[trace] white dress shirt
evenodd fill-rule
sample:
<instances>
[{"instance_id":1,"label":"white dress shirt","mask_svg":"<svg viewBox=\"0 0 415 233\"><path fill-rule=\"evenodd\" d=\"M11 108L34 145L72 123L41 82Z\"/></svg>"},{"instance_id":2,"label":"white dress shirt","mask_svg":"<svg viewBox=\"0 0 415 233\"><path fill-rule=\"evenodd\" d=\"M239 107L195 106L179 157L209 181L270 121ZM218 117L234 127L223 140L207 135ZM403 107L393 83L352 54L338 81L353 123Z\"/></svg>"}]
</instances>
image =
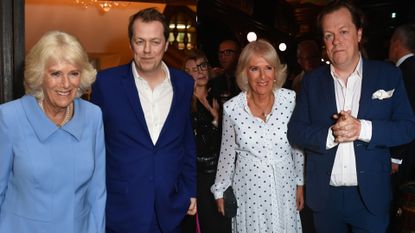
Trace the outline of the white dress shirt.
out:
<instances>
[{"instance_id":1,"label":"white dress shirt","mask_svg":"<svg viewBox=\"0 0 415 233\"><path fill-rule=\"evenodd\" d=\"M134 61L132 64L132 69L134 78L142 108L151 139L155 146L163 126L170 110L171 105L173 96L173 90L171 82L168 68L164 62L162 62L162 67L164 72L166 76L165 79L152 90L147 81L138 75Z\"/></svg>"},{"instance_id":2,"label":"white dress shirt","mask_svg":"<svg viewBox=\"0 0 415 233\"><path fill-rule=\"evenodd\" d=\"M338 144L330 180L330 185L335 186L358 186L355 154L353 142L335 143L331 128L329 130L326 147L328 149L332 148ZM362 59L360 58L355 70L347 79L347 85L337 76L332 65L331 68L331 72L334 82L336 103L338 113L342 110L346 111L350 110L352 116L356 118L359 110L359 103L361 94L362 82ZM361 124L361 131L358 140L369 142L372 135L372 126L371 121L364 120L360 120Z\"/></svg>"}]
</instances>

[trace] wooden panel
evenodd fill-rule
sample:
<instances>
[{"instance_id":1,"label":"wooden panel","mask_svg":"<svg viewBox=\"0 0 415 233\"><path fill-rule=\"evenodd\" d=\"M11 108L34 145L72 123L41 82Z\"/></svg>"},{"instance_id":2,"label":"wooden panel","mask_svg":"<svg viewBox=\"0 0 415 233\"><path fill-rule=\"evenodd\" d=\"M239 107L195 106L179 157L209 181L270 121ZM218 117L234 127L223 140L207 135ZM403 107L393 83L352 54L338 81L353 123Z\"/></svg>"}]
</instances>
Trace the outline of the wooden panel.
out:
<instances>
[{"instance_id":1,"label":"wooden panel","mask_svg":"<svg viewBox=\"0 0 415 233\"><path fill-rule=\"evenodd\" d=\"M2 0L0 3L0 28L2 32L0 39L0 102L3 103L9 101L22 95L23 91L23 87L22 83L23 73L24 45L24 31L23 33L24 25L24 0Z\"/></svg>"},{"instance_id":2,"label":"wooden panel","mask_svg":"<svg viewBox=\"0 0 415 233\"><path fill-rule=\"evenodd\" d=\"M24 9L25 0L10 0L13 1L13 61L14 62L13 67L13 99L19 98L24 95L23 79L24 77L24 68L25 46L25 42L24 37L25 39L24 26Z\"/></svg>"},{"instance_id":3,"label":"wooden panel","mask_svg":"<svg viewBox=\"0 0 415 233\"><path fill-rule=\"evenodd\" d=\"M0 25L2 33L0 39L0 94L0 102L2 103L8 100L12 100L12 84L13 62L13 43L12 17L12 6L13 0L2 0L0 3Z\"/></svg>"}]
</instances>

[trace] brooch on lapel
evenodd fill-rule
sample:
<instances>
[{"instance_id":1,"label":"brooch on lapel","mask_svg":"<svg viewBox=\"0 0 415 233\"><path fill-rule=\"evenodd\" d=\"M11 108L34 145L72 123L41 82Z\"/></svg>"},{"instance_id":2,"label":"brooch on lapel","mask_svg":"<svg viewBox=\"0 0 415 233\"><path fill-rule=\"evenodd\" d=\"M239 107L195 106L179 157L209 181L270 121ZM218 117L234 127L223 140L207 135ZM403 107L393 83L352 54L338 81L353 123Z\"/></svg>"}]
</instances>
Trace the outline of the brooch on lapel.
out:
<instances>
[{"instance_id":1,"label":"brooch on lapel","mask_svg":"<svg viewBox=\"0 0 415 233\"><path fill-rule=\"evenodd\" d=\"M392 97L393 93L394 93L394 89L390 90L391 91L386 91L382 89L381 89L379 90L378 90L372 94L372 99L377 99L381 100L386 99Z\"/></svg>"}]
</instances>

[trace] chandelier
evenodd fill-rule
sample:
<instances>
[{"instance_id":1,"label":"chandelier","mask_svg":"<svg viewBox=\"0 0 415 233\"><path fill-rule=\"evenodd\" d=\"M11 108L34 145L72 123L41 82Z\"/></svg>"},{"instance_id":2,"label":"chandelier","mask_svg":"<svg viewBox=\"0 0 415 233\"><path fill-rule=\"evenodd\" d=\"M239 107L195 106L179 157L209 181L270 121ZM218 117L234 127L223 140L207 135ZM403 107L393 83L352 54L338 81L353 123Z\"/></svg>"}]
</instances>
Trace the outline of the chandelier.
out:
<instances>
[{"instance_id":1,"label":"chandelier","mask_svg":"<svg viewBox=\"0 0 415 233\"><path fill-rule=\"evenodd\" d=\"M74 2L80 5L85 8L92 7L97 7L102 10L102 11L107 12L112 8L119 7L126 7L130 4L128 2L116 1L110 1L92 0L74 0Z\"/></svg>"}]
</instances>

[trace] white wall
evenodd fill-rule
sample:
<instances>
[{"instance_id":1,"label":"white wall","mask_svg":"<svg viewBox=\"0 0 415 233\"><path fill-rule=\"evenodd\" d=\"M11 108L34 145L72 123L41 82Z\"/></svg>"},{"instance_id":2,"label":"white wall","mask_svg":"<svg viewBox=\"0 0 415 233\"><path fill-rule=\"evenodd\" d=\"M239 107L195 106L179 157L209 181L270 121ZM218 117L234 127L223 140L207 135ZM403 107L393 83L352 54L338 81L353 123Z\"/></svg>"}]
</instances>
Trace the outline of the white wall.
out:
<instances>
[{"instance_id":1,"label":"white wall","mask_svg":"<svg viewBox=\"0 0 415 233\"><path fill-rule=\"evenodd\" d=\"M92 58L98 58L100 64L100 68L105 68L129 62L131 59L127 30L129 16L146 7L155 7L162 12L166 4L138 3L130 3L129 7L121 8L113 8L108 12L104 13L96 7L92 7L85 9L76 4L71 0L26 0L25 5L25 47L27 52L44 33L50 30L61 30L76 36L81 42Z\"/></svg>"}]
</instances>

